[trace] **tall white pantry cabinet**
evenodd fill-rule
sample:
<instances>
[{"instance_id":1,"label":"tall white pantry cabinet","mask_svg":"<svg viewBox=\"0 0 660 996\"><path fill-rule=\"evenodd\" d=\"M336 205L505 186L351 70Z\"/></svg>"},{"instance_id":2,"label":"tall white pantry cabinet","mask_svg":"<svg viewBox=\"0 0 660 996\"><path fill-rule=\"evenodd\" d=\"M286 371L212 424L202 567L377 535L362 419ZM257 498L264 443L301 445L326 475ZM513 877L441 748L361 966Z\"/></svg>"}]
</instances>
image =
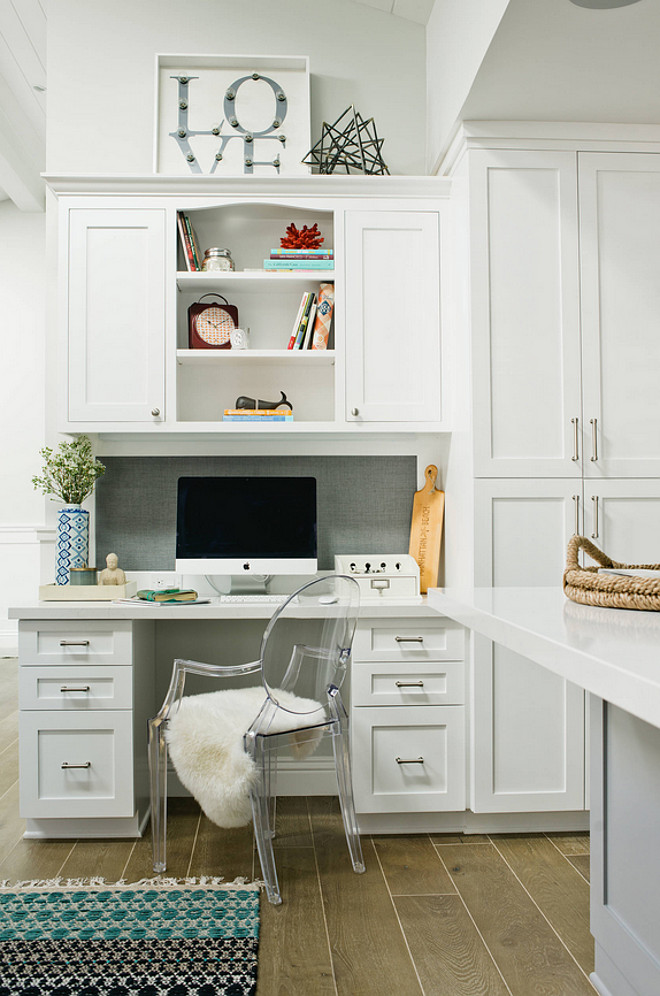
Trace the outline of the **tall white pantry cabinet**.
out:
<instances>
[{"instance_id":1,"label":"tall white pantry cabinet","mask_svg":"<svg viewBox=\"0 0 660 996\"><path fill-rule=\"evenodd\" d=\"M573 533L586 534L613 559L630 562L660 562L660 400L657 377L660 366L660 142L655 134L655 152L624 151L616 139L555 126L552 138L538 138L541 126L526 127L470 125L453 173L469 226L466 298L471 335L474 549L473 578L475 585L557 585L564 566L567 541ZM579 810L589 803L585 769L583 692L485 639L475 640L472 675L471 806L477 812Z\"/></svg>"}]
</instances>

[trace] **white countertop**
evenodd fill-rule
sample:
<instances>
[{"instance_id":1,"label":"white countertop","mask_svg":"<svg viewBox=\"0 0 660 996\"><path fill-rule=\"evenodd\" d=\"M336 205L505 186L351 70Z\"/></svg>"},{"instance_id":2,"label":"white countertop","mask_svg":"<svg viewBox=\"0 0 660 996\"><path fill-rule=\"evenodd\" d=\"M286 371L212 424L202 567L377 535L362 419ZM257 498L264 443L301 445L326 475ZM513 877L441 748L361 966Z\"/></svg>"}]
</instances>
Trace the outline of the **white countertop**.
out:
<instances>
[{"instance_id":1,"label":"white countertop","mask_svg":"<svg viewBox=\"0 0 660 996\"><path fill-rule=\"evenodd\" d=\"M70 601L66 600L40 601L9 609L9 618L24 620L133 620L137 619L198 620L209 620L270 619L278 606L273 603L221 603L212 598L209 603L192 604L120 603L114 604L109 601ZM360 618L407 617L432 617L436 614L424 596L419 600L386 598L370 601L363 598L360 608ZM316 609L299 608L294 610L295 615L315 617Z\"/></svg>"},{"instance_id":2,"label":"white countertop","mask_svg":"<svg viewBox=\"0 0 660 996\"><path fill-rule=\"evenodd\" d=\"M428 605L470 629L538 663L544 667L655 726L660 728L660 612L614 609L585 606L569 601L560 587L546 588L520 588L431 589L428 594Z\"/></svg>"}]
</instances>

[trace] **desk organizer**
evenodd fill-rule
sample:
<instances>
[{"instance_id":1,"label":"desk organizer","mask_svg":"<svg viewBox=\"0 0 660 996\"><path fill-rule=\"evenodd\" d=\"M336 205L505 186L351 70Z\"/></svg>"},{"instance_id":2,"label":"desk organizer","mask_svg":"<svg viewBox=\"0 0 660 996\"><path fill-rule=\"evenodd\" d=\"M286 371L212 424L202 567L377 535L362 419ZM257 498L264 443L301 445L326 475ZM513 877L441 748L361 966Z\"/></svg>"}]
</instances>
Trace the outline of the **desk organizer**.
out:
<instances>
[{"instance_id":1,"label":"desk organizer","mask_svg":"<svg viewBox=\"0 0 660 996\"><path fill-rule=\"evenodd\" d=\"M359 555L336 555L334 560L336 573L353 576L360 587L361 599L420 598L420 569L413 557L407 554L361 554Z\"/></svg>"},{"instance_id":2,"label":"desk organizer","mask_svg":"<svg viewBox=\"0 0 660 996\"><path fill-rule=\"evenodd\" d=\"M599 573L599 567L633 570L660 570L660 564L630 565L613 561L585 537L573 536L569 542L567 552L567 562L563 577L564 592L569 599L580 604L617 608L660 611L660 580L611 575ZM578 553L581 548L600 566L581 567L578 561Z\"/></svg>"},{"instance_id":3,"label":"desk organizer","mask_svg":"<svg viewBox=\"0 0 660 996\"><path fill-rule=\"evenodd\" d=\"M39 586L39 599L43 601L55 600L70 601L98 601L102 600L109 601L119 598L128 598L134 596L137 591L137 581L129 581L122 585L61 585L51 584Z\"/></svg>"}]
</instances>

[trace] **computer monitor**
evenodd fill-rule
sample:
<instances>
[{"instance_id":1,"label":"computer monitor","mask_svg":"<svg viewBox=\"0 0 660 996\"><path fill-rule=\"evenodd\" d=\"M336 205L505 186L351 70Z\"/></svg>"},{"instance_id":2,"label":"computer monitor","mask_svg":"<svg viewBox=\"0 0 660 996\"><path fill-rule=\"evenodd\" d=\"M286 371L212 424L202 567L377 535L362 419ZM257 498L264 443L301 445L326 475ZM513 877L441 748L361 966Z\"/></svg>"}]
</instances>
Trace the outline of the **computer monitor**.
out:
<instances>
[{"instance_id":1,"label":"computer monitor","mask_svg":"<svg viewBox=\"0 0 660 996\"><path fill-rule=\"evenodd\" d=\"M316 479L309 477L183 477L178 480L176 540L176 571L189 574L232 575L313 574L317 569Z\"/></svg>"}]
</instances>

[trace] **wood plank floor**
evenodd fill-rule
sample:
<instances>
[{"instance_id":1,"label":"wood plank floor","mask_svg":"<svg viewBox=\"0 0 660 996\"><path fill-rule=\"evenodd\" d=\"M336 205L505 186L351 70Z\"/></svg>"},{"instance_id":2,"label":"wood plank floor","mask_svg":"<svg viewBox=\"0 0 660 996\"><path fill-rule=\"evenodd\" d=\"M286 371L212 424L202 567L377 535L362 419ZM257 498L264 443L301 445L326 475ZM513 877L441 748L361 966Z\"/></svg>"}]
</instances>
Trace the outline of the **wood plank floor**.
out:
<instances>
[{"instance_id":1,"label":"wood plank floor","mask_svg":"<svg viewBox=\"0 0 660 996\"><path fill-rule=\"evenodd\" d=\"M358 876L351 869L336 800L328 797L278 799L276 857L284 904L274 908L263 899L258 996L528 996L594 996L587 974L593 969L593 944L588 927L588 834L375 836L363 838L367 872ZM0 659L0 878L11 882L60 876L75 878L102 875L109 881L135 881L151 876L150 839L105 841L23 841L23 822L18 815L15 662ZM170 800L168 874L183 876L213 875L259 877L251 829L223 831L210 823L191 799Z\"/></svg>"}]
</instances>

